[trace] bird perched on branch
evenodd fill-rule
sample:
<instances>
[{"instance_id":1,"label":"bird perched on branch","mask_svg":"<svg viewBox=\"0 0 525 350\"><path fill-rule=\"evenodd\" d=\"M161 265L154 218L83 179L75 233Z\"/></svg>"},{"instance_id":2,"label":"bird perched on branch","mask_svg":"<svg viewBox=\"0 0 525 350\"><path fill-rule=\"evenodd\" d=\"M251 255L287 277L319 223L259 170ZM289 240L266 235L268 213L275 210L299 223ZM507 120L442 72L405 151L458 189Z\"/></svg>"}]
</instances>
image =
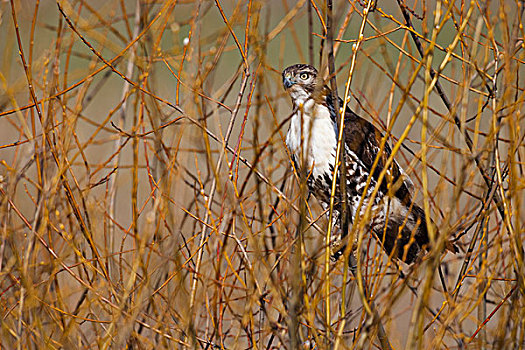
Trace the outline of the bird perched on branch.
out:
<instances>
[{"instance_id":1,"label":"bird perched on branch","mask_svg":"<svg viewBox=\"0 0 525 350\"><path fill-rule=\"evenodd\" d=\"M387 143L380 152L382 135L372 124L360 117L347 107L344 112L344 135L346 179L346 189L348 208L352 222L358 216L363 216L368 205L371 205L371 216L367 226L374 234L386 252L394 258L398 258L409 264L413 263L424 248L428 248L429 238L427 227L427 219L432 226L432 220L427 218L423 209L415 203L412 195L413 183L394 159L382 181L377 182L391 152ZM338 134L337 117L330 89L318 77L318 72L314 67L304 64L297 64L286 68L282 74L284 88L291 97L295 111L286 137L286 143L296 168L305 170L309 192L315 196L327 212L330 206L330 198L337 147ZM340 229L333 241L333 257L337 258L343 251L345 244L341 243L347 234L341 227L341 193L338 179L336 183L335 202L333 209L333 222ZM369 188L362 196L374 162L378 156L378 162L371 176ZM372 200L372 192L379 185L377 195ZM447 248L453 250L457 249L452 243L448 243ZM363 202L359 209L359 202L363 195ZM343 101L338 97L341 108Z\"/></svg>"}]
</instances>

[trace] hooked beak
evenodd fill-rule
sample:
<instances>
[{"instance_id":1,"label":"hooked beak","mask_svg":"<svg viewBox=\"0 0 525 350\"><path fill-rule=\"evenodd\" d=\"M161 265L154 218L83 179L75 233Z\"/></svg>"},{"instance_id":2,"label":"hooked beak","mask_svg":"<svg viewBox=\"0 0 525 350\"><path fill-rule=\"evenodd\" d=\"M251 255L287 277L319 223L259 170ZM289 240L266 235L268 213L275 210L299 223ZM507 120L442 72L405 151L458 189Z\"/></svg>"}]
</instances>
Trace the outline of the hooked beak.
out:
<instances>
[{"instance_id":1,"label":"hooked beak","mask_svg":"<svg viewBox=\"0 0 525 350\"><path fill-rule=\"evenodd\" d=\"M283 84L285 89L287 89L291 87L294 83L293 81L292 83L292 80L286 77L283 77Z\"/></svg>"}]
</instances>

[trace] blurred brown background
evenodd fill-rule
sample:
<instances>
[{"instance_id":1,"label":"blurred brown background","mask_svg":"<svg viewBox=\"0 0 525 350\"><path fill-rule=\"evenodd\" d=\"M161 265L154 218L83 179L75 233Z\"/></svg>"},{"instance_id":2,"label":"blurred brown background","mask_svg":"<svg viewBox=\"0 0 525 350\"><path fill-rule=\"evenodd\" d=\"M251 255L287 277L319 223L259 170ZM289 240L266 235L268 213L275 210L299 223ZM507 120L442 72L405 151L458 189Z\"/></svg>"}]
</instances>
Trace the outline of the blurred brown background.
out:
<instances>
[{"instance_id":1,"label":"blurred brown background","mask_svg":"<svg viewBox=\"0 0 525 350\"><path fill-rule=\"evenodd\" d=\"M366 1L334 1L333 12L337 78L341 98L351 75L349 106L389 136L391 146L403 138L396 158L415 183L419 204L427 200L441 236L456 239L461 251L455 255L432 250L426 259L411 267L389 260L368 232L360 248L360 268L369 293L363 294L343 262L330 263L325 274L325 234L327 221L314 197L305 213L297 211L305 197L291 168L284 141L292 106L282 87L280 71L293 63L312 63L327 75L327 2L321 1L5 1L0 3L0 208L1 230L0 261L1 345L9 348L290 348L290 333L295 330L306 348L382 348L376 334L381 322L393 348L522 349L525 345L523 240L524 236L523 53L523 1L378 1L365 16ZM374 300L379 317L371 317L362 302ZM440 71L440 91L433 85L430 70ZM365 23L352 69L353 49L365 18ZM302 235L297 235L301 218L310 223ZM421 44L423 55L418 52L414 36ZM410 30L402 11L412 19Z\"/></svg>"}]
</instances>

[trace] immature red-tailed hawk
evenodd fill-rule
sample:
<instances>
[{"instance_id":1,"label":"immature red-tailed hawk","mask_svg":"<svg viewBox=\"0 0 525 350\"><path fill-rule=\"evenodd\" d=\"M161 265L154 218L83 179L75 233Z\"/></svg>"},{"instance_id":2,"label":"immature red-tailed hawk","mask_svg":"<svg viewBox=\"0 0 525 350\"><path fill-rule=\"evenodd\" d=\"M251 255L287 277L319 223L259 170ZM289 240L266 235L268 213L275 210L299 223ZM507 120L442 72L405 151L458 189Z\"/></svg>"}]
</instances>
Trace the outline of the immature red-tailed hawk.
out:
<instances>
[{"instance_id":1,"label":"immature red-tailed hawk","mask_svg":"<svg viewBox=\"0 0 525 350\"><path fill-rule=\"evenodd\" d=\"M372 218L367 226L381 243L386 253L402 260L409 264L415 261L421 250L429 244L425 212L414 202L411 191L413 184L400 166L395 161L388 170L388 174L379 185L377 181L391 150L387 144L381 154L359 213L357 213L359 202L361 198L374 161L379 152L382 135L373 125L360 117L347 107L345 111L344 134L347 193L347 201L352 220L358 215L363 216L375 186L380 186L372 204ZM304 163L307 167L307 182L309 190L320 202L325 209L329 208L332 181L337 145L337 126L336 115L330 89L317 78L317 70L310 65L296 64L285 69L282 74L284 87L291 97L296 112L292 117L286 139L286 143L292 155L292 159L298 168ZM338 228L341 206L341 199L338 179L337 184L333 217ZM336 246L335 257L341 254L343 247ZM453 250L458 249L451 243L446 246ZM389 197L388 193L389 187L393 189ZM343 106L340 98L339 106ZM338 234L345 236L347 232Z\"/></svg>"}]
</instances>

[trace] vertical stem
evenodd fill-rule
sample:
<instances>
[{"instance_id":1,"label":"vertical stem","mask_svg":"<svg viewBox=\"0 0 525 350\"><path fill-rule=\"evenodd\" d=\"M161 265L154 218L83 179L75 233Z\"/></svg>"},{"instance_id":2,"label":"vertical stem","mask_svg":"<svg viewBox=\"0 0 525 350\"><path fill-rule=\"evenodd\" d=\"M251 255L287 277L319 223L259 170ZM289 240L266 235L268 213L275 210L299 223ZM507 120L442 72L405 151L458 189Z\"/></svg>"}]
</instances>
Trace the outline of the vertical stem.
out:
<instances>
[{"instance_id":1,"label":"vertical stem","mask_svg":"<svg viewBox=\"0 0 525 350\"><path fill-rule=\"evenodd\" d=\"M314 65L313 43L313 20L312 7L311 0L309 0L307 4L308 14L308 51L309 63L310 65Z\"/></svg>"},{"instance_id":2,"label":"vertical stem","mask_svg":"<svg viewBox=\"0 0 525 350\"><path fill-rule=\"evenodd\" d=\"M115 251L115 235L114 233L115 225L112 219L115 217L116 201L118 171L115 171L115 174L109 178L108 190L110 197L108 213L110 218L108 221L109 227L110 247L110 251ZM125 124L129 90L131 85L126 82L124 82L121 95L123 102L120 110L118 122L118 128L123 129ZM126 69L126 76L130 79L132 78L135 58L137 47L136 41L132 46ZM116 154L113 163L113 168L118 169L120 162L120 156L121 152L117 152L122 146L125 137L121 135L115 140L113 151ZM138 36L140 29L140 0L136 1L133 35L133 39Z\"/></svg>"},{"instance_id":3,"label":"vertical stem","mask_svg":"<svg viewBox=\"0 0 525 350\"><path fill-rule=\"evenodd\" d=\"M344 138L342 133L344 128L344 113L340 113L336 79L335 72L335 63L333 39L333 5L332 0L327 0L327 14L326 33L328 49L328 65L331 93L331 99L333 104L340 133L340 139L338 137L337 154L332 181L331 199L330 203L329 224L325 239L324 283L325 287L326 316L325 320L326 326L326 343L328 347L330 336L331 313L330 306L330 261L331 251L330 247L332 239L331 236L334 201L337 179L338 160L342 159L341 166L341 174L340 195L341 207L339 227L341 236L347 234L346 195L346 171L342 169L345 167L344 154L345 147L340 146L344 143Z\"/></svg>"},{"instance_id":4,"label":"vertical stem","mask_svg":"<svg viewBox=\"0 0 525 350\"><path fill-rule=\"evenodd\" d=\"M486 285L487 271L484 265L484 261L486 261L487 257L487 253L485 247L488 247L488 236L486 233L481 241L480 251L482 252L479 256L478 260L479 272L480 276L479 277L481 280L478 287L478 292L483 294L483 298L482 302L478 305L478 317L479 323L486 319L487 304L487 300L485 291ZM486 331L484 327L480 332L479 339L480 337L479 348L481 350L485 350L486 338Z\"/></svg>"},{"instance_id":5,"label":"vertical stem","mask_svg":"<svg viewBox=\"0 0 525 350\"><path fill-rule=\"evenodd\" d=\"M349 75L345 89L345 97L343 101L343 105L340 109L335 76L335 67L333 45L332 0L327 0L327 41L329 49L328 65L329 69L331 87L332 99L337 116L338 126L338 140L330 201L330 207L328 227L325 241L327 245L325 256L325 279L326 307L327 339L329 336L330 314L329 309L330 305L329 298L329 268L330 250L334 197L337 180L338 167L341 167L340 186L340 199L341 203L340 224L341 234L344 235L348 234L349 216L347 204L346 185L346 171L344 139L344 119L347 99L349 94L349 89L356 61L357 52L362 41L364 28L367 16L373 4L373 1L369 1L364 11L358 39L355 45ZM381 321L374 302L367 303L365 297L364 289L365 282L357 264L357 260L352 254L349 258L348 262L351 269L358 282L360 289L364 307L371 316L369 321L370 325L377 324L378 328L378 338L381 344L382 348L387 350L391 349L386 332Z\"/></svg>"},{"instance_id":6,"label":"vertical stem","mask_svg":"<svg viewBox=\"0 0 525 350\"><path fill-rule=\"evenodd\" d=\"M372 316L367 322L369 327L377 324L378 329L378 333L377 335L381 345L381 350L392 350L388 337L383 325L379 314L376 307L374 300L370 300L370 305ZM357 260L354 254L350 253L348 260L348 266L354 277L362 279L363 286L365 283L364 277L360 274L358 274L358 267ZM364 342L364 337L366 334L366 332L362 332L360 342ZM357 348L362 348L362 346L360 347Z\"/></svg>"}]
</instances>

